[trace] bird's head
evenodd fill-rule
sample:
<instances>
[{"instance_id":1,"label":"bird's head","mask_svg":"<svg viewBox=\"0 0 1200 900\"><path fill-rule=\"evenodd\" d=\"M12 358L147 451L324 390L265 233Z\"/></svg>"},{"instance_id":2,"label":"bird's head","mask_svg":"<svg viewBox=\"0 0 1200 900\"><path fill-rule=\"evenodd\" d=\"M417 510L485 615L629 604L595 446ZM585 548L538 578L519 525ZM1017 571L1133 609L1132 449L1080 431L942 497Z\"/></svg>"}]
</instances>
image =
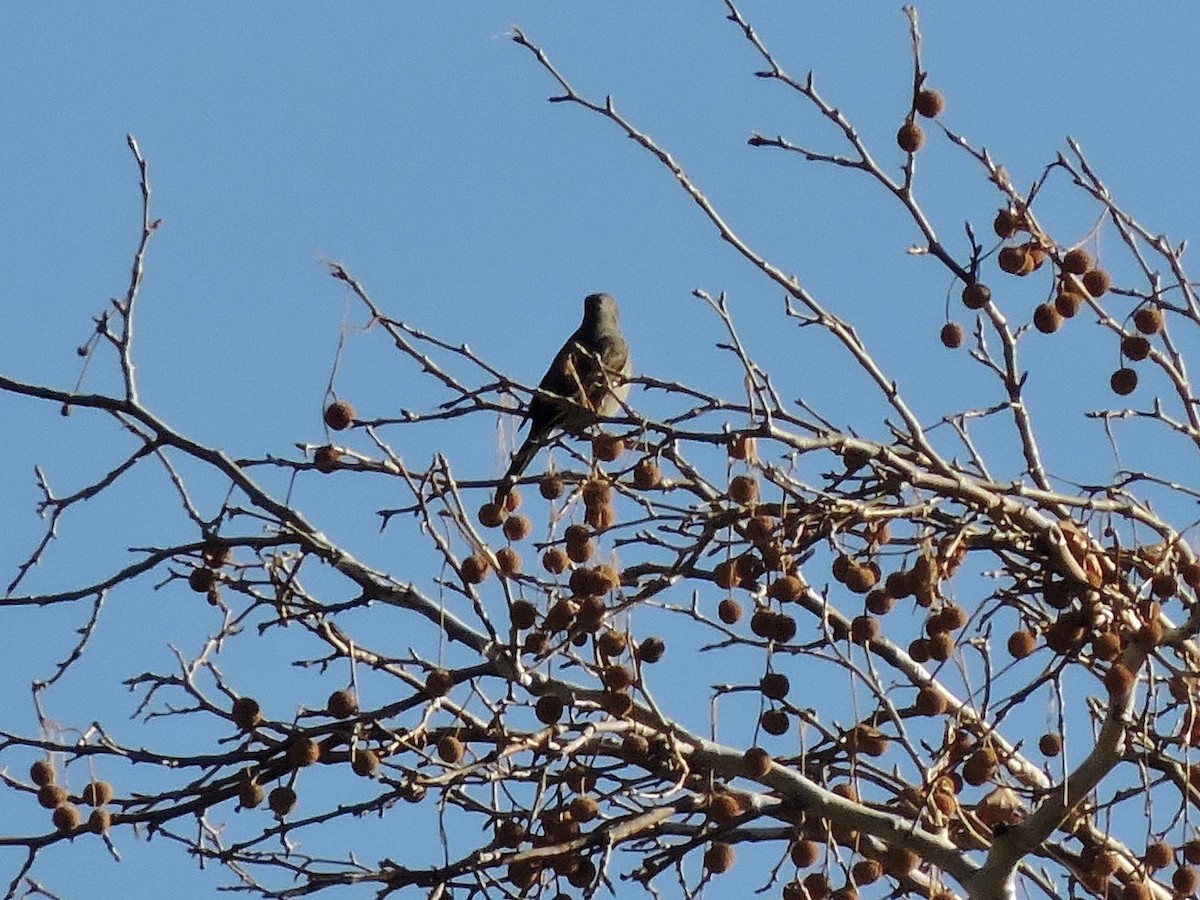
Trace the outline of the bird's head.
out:
<instances>
[{"instance_id":1,"label":"bird's head","mask_svg":"<svg viewBox=\"0 0 1200 900\"><path fill-rule=\"evenodd\" d=\"M606 293L595 293L587 296L584 302L584 325L591 325L603 322L615 322L618 317L618 304L612 296Z\"/></svg>"}]
</instances>

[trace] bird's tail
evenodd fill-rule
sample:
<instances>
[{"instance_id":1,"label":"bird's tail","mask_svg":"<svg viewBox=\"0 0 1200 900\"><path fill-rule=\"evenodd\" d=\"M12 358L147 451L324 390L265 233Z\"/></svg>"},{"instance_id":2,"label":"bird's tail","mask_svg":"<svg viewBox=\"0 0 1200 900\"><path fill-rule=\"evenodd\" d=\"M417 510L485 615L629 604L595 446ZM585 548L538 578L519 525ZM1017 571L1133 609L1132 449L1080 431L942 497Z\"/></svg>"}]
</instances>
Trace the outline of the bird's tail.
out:
<instances>
[{"instance_id":1,"label":"bird's tail","mask_svg":"<svg viewBox=\"0 0 1200 900\"><path fill-rule=\"evenodd\" d=\"M538 451L541 445L531 433L514 454L506 473L500 482L495 495L495 501L497 505L502 504L516 481L523 473Z\"/></svg>"}]
</instances>

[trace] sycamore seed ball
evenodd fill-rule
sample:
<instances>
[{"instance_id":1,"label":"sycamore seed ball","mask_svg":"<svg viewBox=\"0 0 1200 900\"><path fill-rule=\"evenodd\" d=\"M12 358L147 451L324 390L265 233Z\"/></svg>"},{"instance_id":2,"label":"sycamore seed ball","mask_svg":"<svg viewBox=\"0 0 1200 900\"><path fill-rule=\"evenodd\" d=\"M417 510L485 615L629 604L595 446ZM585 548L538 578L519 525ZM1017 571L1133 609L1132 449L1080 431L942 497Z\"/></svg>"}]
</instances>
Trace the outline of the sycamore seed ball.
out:
<instances>
[{"instance_id":1,"label":"sycamore seed ball","mask_svg":"<svg viewBox=\"0 0 1200 900\"><path fill-rule=\"evenodd\" d=\"M925 138L924 132L920 125L913 121L906 121L897 132L897 142L900 148L908 153L915 153L923 146Z\"/></svg>"},{"instance_id":2,"label":"sycamore seed ball","mask_svg":"<svg viewBox=\"0 0 1200 900\"><path fill-rule=\"evenodd\" d=\"M1063 256L1061 268L1065 273L1077 275L1082 275L1088 271L1092 266L1092 260L1090 254L1081 248L1076 248L1069 251Z\"/></svg>"},{"instance_id":3,"label":"sycamore seed ball","mask_svg":"<svg viewBox=\"0 0 1200 900\"><path fill-rule=\"evenodd\" d=\"M941 93L932 89L923 89L917 93L914 106L917 112L922 116L928 118L934 118L940 115L945 109L945 100Z\"/></svg>"},{"instance_id":4,"label":"sycamore seed ball","mask_svg":"<svg viewBox=\"0 0 1200 900\"><path fill-rule=\"evenodd\" d=\"M962 300L964 304L968 309L977 310L983 308L991 300L990 291L987 285L981 282L973 282L965 286L962 292Z\"/></svg>"},{"instance_id":5,"label":"sycamore seed ball","mask_svg":"<svg viewBox=\"0 0 1200 900\"><path fill-rule=\"evenodd\" d=\"M1156 306L1144 306L1135 311L1133 318L1134 324L1138 331L1145 335L1153 335L1159 333L1163 326L1163 317L1161 312Z\"/></svg>"},{"instance_id":6,"label":"sycamore seed ball","mask_svg":"<svg viewBox=\"0 0 1200 900\"><path fill-rule=\"evenodd\" d=\"M964 340L964 331L961 325L956 322L947 322L942 326L939 337L943 345L950 349L955 349L961 346Z\"/></svg>"},{"instance_id":7,"label":"sycamore seed ball","mask_svg":"<svg viewBox=\"0 0 1200 900\"><path fill-rule=\"evenodd\" d=\"M357 697L350 691L345 688L332 692L327 701L327 711L329 715L338 718L347 718L357 714L359 707Z\"/></svg>"},{"instance_id":8,"label":"sycamore seed ball","mask_svg":"<svg viewBox=\"0 0 1200 900\"><path fill-rule=\"evenodd\" d=\"M340 400L327 407L324 412L324 420L327 426L333 430L338 431L348 428L353 422L355 418L355 409L349 402Z\"/></svg>"},{"instance_id":9,"label":"sycamore seed ball","mask_svg":"<svg viewBox=\"0 0 1200 900\"><path fill-rule=\"evenodd\" d=\"M52 814L52 821L57 830L61 833L71 832L78 828L83 820L80 811L74 804L65 803L56 807Z\"/></svg>"},{"instance_id":10,"label":"sycamore seed ball","mask_svg":"<svg viewBox=\"0 0 1200 900\"><path fill-rule=\"evenodd\" d=\"M292 788L285 786L280 786L273 789L268 796L268 806L275 815L281 818L287 815L295 808L297 800L296 792Z\"/></svg>"},{"instance_id":11,"label":"sycamore seed ball","mask_svg":"<svg viewBox=\"0 0 1200 900\"><path fill-rule=\"evenodd\" d=\"M1123 367L1115 371L1110 378L1110 386L1114 393L1123 396L1130 394L1137 388L1138 377L1136 371L1127 367Z\"/></svg>"},{"instance_id":12,"label":"sycamore seed ball","mask_svg":"<svg viewBox=\"0 0 1200 900\"><path fill-rule=\"evenodd\" d=\"M1097 298L1108 292L1111 287L1111 281L1110 277L1106 271L1101 269L1091 269L1082 275L1082 281L1085 288L1093 298Z\"/></svg>"}]
</instances>

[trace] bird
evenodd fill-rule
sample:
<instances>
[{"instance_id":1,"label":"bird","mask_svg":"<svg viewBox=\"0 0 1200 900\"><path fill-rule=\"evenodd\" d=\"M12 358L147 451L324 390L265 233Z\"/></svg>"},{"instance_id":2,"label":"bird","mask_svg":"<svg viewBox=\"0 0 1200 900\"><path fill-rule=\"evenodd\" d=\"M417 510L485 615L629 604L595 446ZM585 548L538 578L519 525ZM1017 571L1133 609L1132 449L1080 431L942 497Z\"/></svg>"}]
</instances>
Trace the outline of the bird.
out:
<instances>
[{"instance_id":1,"label":"bird","mask_svg":"<svg viewBox=\"0 0 1200 900\"><path fill-rule=\"evenodd\" d=\"M555 399L539 393L533 396L525 417L530 424L529 433L513 456L509 467L496 492L495 503L501 503L535 455L556 430L575 431L591 423L597 417L611 416L619 412L630 390L627 380L631 373L629 346L621 330L617 301L608 293L593 293L584 298L582 323L559 350L538 385L540 390L561 399Z\"/></svg>"}]
</instances>

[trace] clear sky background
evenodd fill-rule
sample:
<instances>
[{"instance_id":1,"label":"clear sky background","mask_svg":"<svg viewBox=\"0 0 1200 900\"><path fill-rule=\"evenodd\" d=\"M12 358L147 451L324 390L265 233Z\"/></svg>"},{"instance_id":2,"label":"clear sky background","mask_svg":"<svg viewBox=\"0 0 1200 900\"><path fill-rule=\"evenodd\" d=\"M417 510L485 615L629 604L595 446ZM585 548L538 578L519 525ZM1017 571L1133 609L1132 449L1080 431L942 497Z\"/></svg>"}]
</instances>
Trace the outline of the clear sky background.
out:
<instances>
[{"instance_id":1,"label":"clear sky background","mask_svg":"<svg viewBox=\"0 0 1200 900\"><path fill-rule=\"evenodd\" d=\"M881 406L827 343L783 326L780 294L725 245L664 170L608 123L577 108L545 102L557 87L508 31L519 25L585 96L612 96L619 110L676 156L739 232L857 326L927 422L952 408L999 399L968 362L937 344L949 291L955 318L968 321L944 270L904 251L918 236L898 205L862 176L745 145L750 132L780 133L821 150L844 151L835 131L783 88L752 76L761 63L715 1L681 3L6 3L0 38L0 372L65 389L80 376L76 352L109 297L123 295L140 222L136 170L124 134L134 133L150 166L155 214L165 220L149 251L136 350L144 402L184 432L238 455L294 455L296 441L321 442L323 394L341 329L351 328L337 387L369 419L432 406L444 398L377 335L354 330L366 317L322 263L341 261L389 313L472 350L529 384L577 322L583 295L601 289L618 297L639 372L739 397L740 369L711 349L722 331L691 290L728 291L738 327L789 397L802 396L831 418L879 436ZM1200 8L1190 4L978 4L920 3L929 82L947 95L944 124L990 150L1020 184L1032 183L1072 134L1122 203L1152 229L1178 239L1196 230ZM896 172L903 158L893 139L909 105L912 59L900 4L744 2L741 9L792 75L815 71L819 89L854 121L879 160ZM0 395L0 576L6 581L37 538L35 462L64 493L103 473L127 444L109 423ZM1106 479L1113 465L1097 430L1072 416L1103 401L1115 356L1087 352L1086 325L1074 336L1026 341L1025 364L1055 373L1033 391L1056 474ZM98 640L94 672L111 674L105 690L91 683L56 693L53 715L65 723L126 722L132 700L119 689L123 641L165 650L171 640L193 651L205 628L150 597L113 604L114 630ZM117 510L125 530L106 526L115 508L80 511L28 589L47 590L115 570L131 545L166 543L153 511L166 483L152 476L133 479ZM215 881L161 842L149 847L122 833L120 867L94 848L59 848L39 872L47 887L73 898L133 895L170 876L175 898L210 896ZM961 259L963 219L986 229L998 204L973 163L932 128L919 162L918 196ZM70 646L77 613L6 614L5 631L37 638L8 647L0 668L15 723L28 729L27 686ZM392 435L414 465L445 448L463 478L498 475L495 426L476 416L452 428ZM1097 213L1062 191L1049 227L1064 244L1082 239ZM346 485L299 486L296 501L317 519ZM111 360L94 360L83 389L114 390ZM1014 287L1006 309L1018 321L1042 298ZM331 533L372 535L375 521L331 525ZM661 414L661 396L636 394L634 404Z\"/></svg>"}]
</instances>

